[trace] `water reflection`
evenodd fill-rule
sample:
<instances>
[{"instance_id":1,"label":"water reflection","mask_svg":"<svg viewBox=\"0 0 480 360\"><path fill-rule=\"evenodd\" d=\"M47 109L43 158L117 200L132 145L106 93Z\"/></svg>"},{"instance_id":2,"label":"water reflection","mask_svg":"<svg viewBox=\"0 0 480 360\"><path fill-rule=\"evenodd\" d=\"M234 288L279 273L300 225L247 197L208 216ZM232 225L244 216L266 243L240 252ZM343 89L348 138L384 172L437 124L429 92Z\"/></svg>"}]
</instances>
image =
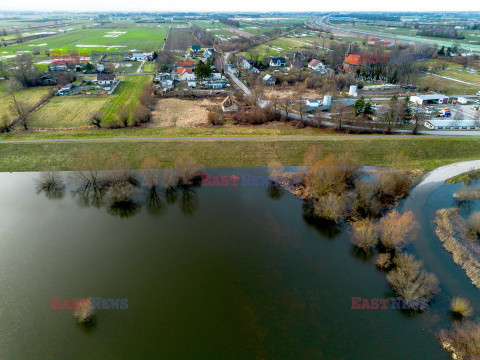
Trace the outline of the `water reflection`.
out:
<instances>
[{"instance_id":1,"label":"water reflection","mask_svg":"<svg viewBox=\"0 0 480 360\"><path fill-rule=\"evenodd\" d=\"M192 179L191 184L173 184L169 181L163 182L164 186L160 185L161 180L152 182L150 177L147 182L144 178L137 179L130 172L122 171L122 173L109 171L95 176L95 181L79 181L79 179L89 179L89 177L70 173L69 178L73 181L65 183L60 173L49 172L40 174L34 181L38 193L44 193L48 199L60 199L64 197L66 187L68 187L72 196L81 207L105 208L109 215L127 218L137 215L144 207L150 215L159 215L164 214L167 206L178 204L179 209L186 215L193 215L199 206L197 189L201 184L201 178ZM166 171L167 177L172 171Z\"/></svg>"},{"instance_id":2,"label":"water reflection","mask_svg":"<svg viewBox=\"0 0 480 360\"><path fill-rule=\"evenodd\" d=\"M323 236L327 238L332 239L341 234L342 230L339 224L333 221L326 220L322 218L317 216L314 211L313 203L311 202L304 202L302 205L302 216L305 222L309 225L313 227Z\"/></svg>"}]
</instances>

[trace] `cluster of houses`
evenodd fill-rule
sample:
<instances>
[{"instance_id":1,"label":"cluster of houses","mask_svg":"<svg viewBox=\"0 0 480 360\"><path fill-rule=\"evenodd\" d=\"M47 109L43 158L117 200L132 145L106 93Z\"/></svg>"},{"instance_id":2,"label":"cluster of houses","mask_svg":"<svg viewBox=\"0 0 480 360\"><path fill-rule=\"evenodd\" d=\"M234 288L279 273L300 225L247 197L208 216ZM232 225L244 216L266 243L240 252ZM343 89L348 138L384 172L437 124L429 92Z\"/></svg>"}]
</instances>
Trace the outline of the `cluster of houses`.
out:
<instances>
[{"instance_id":1,"label":"cluster of houses","mask_svg":"<svg viewBox=\"0 0 480 360\"><path fill-rule=\"evenodd\" d=\"M224 89L227 85L227 81L226 77L215 71L215 67L212 66L213 73L210 77L198 80L194 72L195 68L195 62L192 60L181 60L174 63L174 71L171 73L160 73L155 76L154 81L164 92L168 92L174 90L175 82L186 83L188 88L196 88L200 86L205 88L214 89ZM205 49L204 54L204 58L199 58L199 60L205 62L214 55L214 49ZM199 45L192 45L192 51L200 51Z\"/></svg>"},{"instance_id":2,"label":"cluster of houses","mask_svg":"<svg viewBox=\"0 0 480 360\"><path fill-rule=\"evenodd\" d=\"M274 68L274 72L278 72L280 68L290 71L294 71L309 70L322 75L326 74L329 70L319 59L313 59L308 62L309 58L307 54L303 54L303 57L296 55L289 64L286 57L272 57L269 62L267 68ZM257 67L253 66L254 62L247 60L244 56L237 61L237 63L239 68L257 75L261 74L261 72ZM271 74L267 74L261 77L266 85L275 85L276 80ZM237 70L231 65L229 65L227 70L231 73L236 74Z\"/></svg>"},{"instance_id":3,"label":"cluster of houses","mask_svg":"<svg viewBox=\"0 0 480 360\"><path fill-rule=\"evenodd\" d=\"M186 55L189 56L193 58L197 58L202 61L205 62L212 59L216 51L212 48L208 48L203 51L203 55L201 51L202 49L200 45L193 45L192 44L190 53Z\"/></svg>"},{"instance_id":4,"label":"cluster of houses","mask_svg":"<svg viewBox=\"0 0 480 360\"><path fill-rule=\"evenodd\" d=\"M111 95L120 82L121 81L115 78L117 77L113 74L99 73L101 74L97 74L96 80L91 81L96 85L97 89L101 89L108 92ZM58 90L56 94L57 96L68 95L72 94L74 89L83 87L80 85L75 85L70 83L63 86Z\"/></svg>"}]
</instances>

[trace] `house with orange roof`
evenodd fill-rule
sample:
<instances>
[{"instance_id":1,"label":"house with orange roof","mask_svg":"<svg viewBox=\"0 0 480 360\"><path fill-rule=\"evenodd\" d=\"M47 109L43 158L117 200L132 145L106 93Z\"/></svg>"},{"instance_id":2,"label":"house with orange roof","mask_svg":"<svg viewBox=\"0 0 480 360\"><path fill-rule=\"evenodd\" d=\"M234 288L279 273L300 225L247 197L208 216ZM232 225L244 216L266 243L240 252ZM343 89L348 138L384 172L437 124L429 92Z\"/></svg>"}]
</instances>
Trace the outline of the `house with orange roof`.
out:
<instances>
[{"instance_id":1,"label":"house with orange roof","mask_svg":"<svg viewBox=\"0 0 480 360\"><path fill-rule=\"evenodd\" d=\"M193 69L191 68L182 68L178 67L177 70L177 74L178 76L182 76L185 73L191 74L193 73Z\"/></svg>"},{"instance_id":2,"label":"house with orange roof","mask_svg":"<svg viewBox=\"0 0 480 360\"><path fill-rule=\"evenodd\" d=\"M354 51L352 52L348 52L346 53L344 61L342 65L342 69L348 72L352 73L356 73L360 65L367 64L371 64L388 63L389 53L366 53L358 51Z\"/></svg>"}]
</instances>

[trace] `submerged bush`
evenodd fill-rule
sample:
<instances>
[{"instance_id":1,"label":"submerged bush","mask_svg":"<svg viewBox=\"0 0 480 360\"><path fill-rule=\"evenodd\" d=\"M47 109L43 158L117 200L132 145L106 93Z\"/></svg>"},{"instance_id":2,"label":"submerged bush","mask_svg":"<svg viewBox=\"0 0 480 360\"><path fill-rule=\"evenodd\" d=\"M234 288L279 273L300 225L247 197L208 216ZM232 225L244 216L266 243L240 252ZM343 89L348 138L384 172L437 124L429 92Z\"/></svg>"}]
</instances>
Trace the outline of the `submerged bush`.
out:
<instances>
[{"instance_id":1,"label":"submerged bush","mask_svg":"<svg viewBox=\"0 0 480 360\"><path fill-rule=\"evenodd\" d=\"M46 171L41 173L34 181L38 191L44 191L48 194L62 194L65 187L65 184L61 176L58 172L52 171Z\"/></svg>"},{"instance_id":2,"label":"submerged bush","mask_svg":"<svg viewBox=\"0 0 480 360\"><path fill-rule=\"evenodd\" d=\"M388 270L392 265L391 253L379 253L376 259L376 265L378 269L383 270Z\"/></svg>"},{"instance_id":3,"label":"submerged bush","mask_svg":"<svg viewBox=\"0 0 480 360\"><path fill-rule=\"evenodd\" d=\"M469 300L467 300L463 298L457 297L452 300L452 301L450 305L450 309L455 316L460 317L469 317L473 315L473 309L468 301Z\"/></svg>"},{"instance_id":4,"label":"submerged bush","mask_svg":"<svg viewBox=\"0 0 480 360\"><path fill-rule=\"evenodd\" d=\"M454 198L459 200L462 201L468 201L473 200L480 199L480 186L473 186L471 187L463 187L455 192L453 195Z\"/></svg>"},{"instance_id":5,"label":"submerged bush","mask_svg":"<svg viewBox=\"0 0 480 360\"><path fill-rule=\"evenodd\" d=\"M192 184L201 177L202 171L203 169L197 161L191 156L185 152L178 155L175 161L175 168L177 173L178 181L178 185L190 185Z\"/></svg>"},{"instance_id":6,"label":"submerged bush","mask_svg":"<svg viewBox=\"0 0 480 360\"><path fill-rule=\"evenodd\" d=\"M381 219L379 223L379 229L380 239L384 247L390 250L402 250L410 241L410 239L414 234L419 225L411 211L406 212L403 214L399 214L398 210L393 210Z\"/></svg>"},{"instance_id":7,"label":"submerged bush","mask_svg":"<svg viewBox=\"0 0 480 360\"><path fill-rule=\"evenodd\" d=\"M374 220L370 219L365 219L351 223L352 227L352 233L351 238L354 245L367 251L376 246L378 242L378 230L377 225Z\"/></svg>"},{"instance_id":8,"label":"submerged bush","mask_svg":"<svg viewBox=\"0 0 480 360\"><path fill-rule=\"evenodd\" d=\"M83 301L79 303L77 308L74 311L74 316L79 324L86 324L92 321L94 317L95 312L93 307L93 303L90 298L86 299L82 299Z\"/></svg>"},{"instance_id":9,"label":"submerged bush","mask_svg":"<svg viewBox=\"0 0 480 360\"><path fill-rule=\"evenodd\" d=\"M476 211L471 214L468 219L468 224L470 229L473 234L477 236L480 235L480 212L478 211Z\"/></svg>"},{"instance_id":10,"label":"submerged bush","mask_svg":"<svg viewBox=\"0 0 480 360\"><path fill-rule=\"evenodd\" d=\"M445 349L451 352L454 359L462 360L463 359L467 360L480 359L480 323L469 321L461 322L455 324L451 331L442 330L439 335L440 341Z\"/></svg>"},{"instance_id":11,"label":"submerged bush","mask_svg":"<svg viewBox=\"0 0 480 360\"><path fill-rule=\"evenodd\" d=\"M437 210L435 222L437 226L435 232L437 236L442 243L446 250L452 253L454 262L459 265L465 270L467 275L475 286L480 289L480 251L477 238L470 228L467 222L462 217L458 208L451 208Z\"/></svg>"},{"instance_id":12,"label":"submerged bush","mask_svg":"<svg viewBox=\"0 0 480 360\"><path fill-rule=\"evenodd\" d=\"M439 292L439 282L437 278L434 274L430 273L423 269L423 262L416 259L413 255L409 254L399 253L394 259L395 268L387 274L387 279L397 295L404 299L410 307L415 310L425 310L421 307L423 302L418 302L418 300L426 299L430 300L433 296Z\"/></svg>"},{"instance_id":13,"label":"submerged bush","mask_svg":"<svg viewBox=\"0 0 480 360\"><path fill-rule=\"evenodd\" d=\"M349 199L347 194L343 194L327 193L326 195L322 196L314 201L314 210L316 215L324 219L337 222L344 220L348 213L348 205Z\"/></svg>"}]
</instances>

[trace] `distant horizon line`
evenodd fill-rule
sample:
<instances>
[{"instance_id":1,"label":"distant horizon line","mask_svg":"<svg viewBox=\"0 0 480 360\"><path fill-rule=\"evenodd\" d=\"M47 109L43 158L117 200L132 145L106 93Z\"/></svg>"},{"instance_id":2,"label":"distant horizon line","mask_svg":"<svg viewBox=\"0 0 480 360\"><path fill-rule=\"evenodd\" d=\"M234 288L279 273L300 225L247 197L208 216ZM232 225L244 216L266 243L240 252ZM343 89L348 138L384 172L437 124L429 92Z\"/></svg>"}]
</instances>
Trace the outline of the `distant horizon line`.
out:
<instances>
[{"instance_id":1,"label":"distant horizon line","mask_svg":"<svg viewBox=\"0 0 480 360\"><path fill-rule=\"evenodd\" d=\"M314 11L305 10L265 11L260 10L256 11L229 10L219 11L214 10L208 11L204 10L194 11L172 10L149 10L145 9L141 10L88 10L80 11L76 10L44 9L46 10L4 9L0 9L0 14L5 13L65 13L88 14L97 14L134 13L147 13L170 14L180 13L183 14L261 14L302 14L306 13L311 14L318 14L343 13L347 14L358 13L406 13L410 14L421 13L444 13L448 14L457 13L480 13L480 10L407 10L351 10L347 11L343 10L336 10Z\"/></svg>"}]
</instances>

